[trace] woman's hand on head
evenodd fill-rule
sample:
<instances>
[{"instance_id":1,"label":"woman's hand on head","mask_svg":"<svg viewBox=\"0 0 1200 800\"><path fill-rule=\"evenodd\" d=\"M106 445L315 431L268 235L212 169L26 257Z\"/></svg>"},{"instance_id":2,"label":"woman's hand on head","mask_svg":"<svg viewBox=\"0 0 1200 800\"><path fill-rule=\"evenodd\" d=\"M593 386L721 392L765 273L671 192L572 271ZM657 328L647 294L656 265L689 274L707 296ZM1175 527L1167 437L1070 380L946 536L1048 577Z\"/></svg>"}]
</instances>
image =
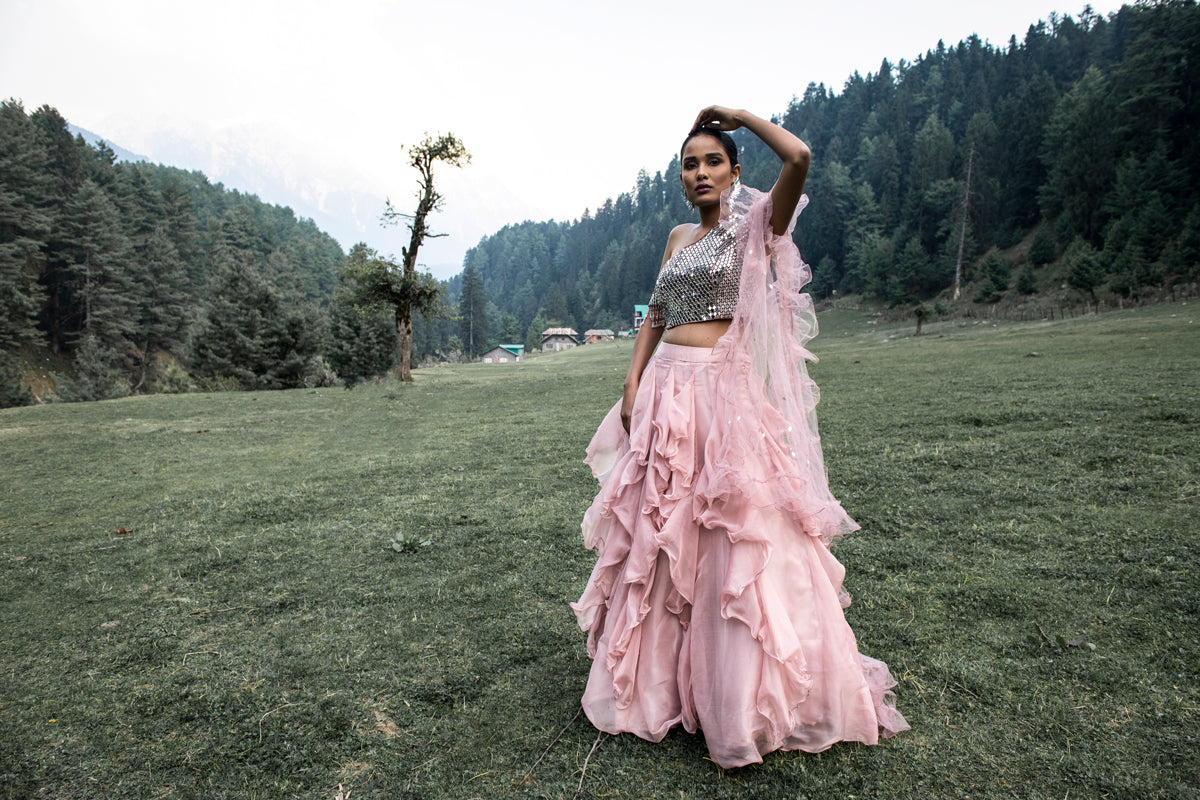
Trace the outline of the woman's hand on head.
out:
<instances>
[{"instance_id":1,"label":"woman's hand on head","mask_svg":"<svg viewBox=\"0 0 1200 800\"><path fill-rule=\"evenodd\" d=\"M743 123L736 118L739 111L719 106L711 106L702 110L697 117L693 128L706 127L724 131L732 131L742 127Z\"/></svg>"}]
</instances>

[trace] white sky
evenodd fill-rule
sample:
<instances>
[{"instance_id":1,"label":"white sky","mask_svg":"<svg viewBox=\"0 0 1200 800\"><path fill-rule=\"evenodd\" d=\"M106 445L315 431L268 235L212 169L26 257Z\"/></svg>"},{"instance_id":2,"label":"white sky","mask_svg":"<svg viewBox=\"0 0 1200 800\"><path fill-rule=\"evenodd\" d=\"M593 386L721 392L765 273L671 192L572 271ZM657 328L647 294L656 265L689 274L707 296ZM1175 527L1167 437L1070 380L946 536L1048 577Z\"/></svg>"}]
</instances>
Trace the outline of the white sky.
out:
<instances>
[{"instance_id":1,"label":"white sky","mask_svg":"<svg viewBox=\"0 0 1200 800\"><path fill-rule=\"evenodd\" d=\"M451 131L464 141L474 160L460 176L447 180L445 216L453 216L456 195L502 184L520 200L490 210L490 230L529 217L568 220L632 187L638 169L663 169L701 107L714 103L747 108L764 117L779 113L814 80L840 91L849 74L875 72L883 58L912 60L942 39L950 46L974 33L999 46L1054 10L1076 16L1084 8L1058 5L1064 0L848 0L801 3L772 0L509 0L427 0L420 2L275 0L124 0L0 0L0 95L23 100L27 111L48 103L73 123L157 160L139 147L151 131L172 130L188 136L233 129L252 132L286 161L321 164L335 179L371 188L407 207L415 177L399 149L429 132ZM1119 2L1100 0L1092 5L1102 15L1119 8ZM460 255L476 241L448 242Z\"/></svg>"}]
</instances>

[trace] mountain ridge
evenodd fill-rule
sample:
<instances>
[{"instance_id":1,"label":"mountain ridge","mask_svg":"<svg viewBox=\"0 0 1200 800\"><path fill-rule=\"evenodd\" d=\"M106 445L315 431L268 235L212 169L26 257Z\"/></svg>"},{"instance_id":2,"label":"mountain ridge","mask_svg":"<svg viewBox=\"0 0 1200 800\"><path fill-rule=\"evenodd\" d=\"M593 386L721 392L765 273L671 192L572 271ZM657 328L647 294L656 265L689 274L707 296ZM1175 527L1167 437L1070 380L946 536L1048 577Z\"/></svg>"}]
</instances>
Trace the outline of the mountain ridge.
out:
<instances>
[{"instance_id":1,"label":"mountain ridge","mask_svg":"<svg viewBox=\"0 0 1200 800\"><path fill-rule=\"evenodd\" d=\"M122 161L155 163L201 172L212 181L257 196L265 202L291 208L297 217L311 219L315 225L338 241L344 252L360 241L384 255L397 255L408 244L409 232L404 226L385 228L379 222L388 197L402 210L406 207L408 185L387 194L376 191L364 175L338 176L328 162L318 162L279 142L278 136L251 129L229 129L201 137L161 129L142 134L138 148L152 155L141 154L91 130L69 124L69 130L94 146L102 140ZM532 220L545 217L501 182L489 176L465 176L448 169L437 176L446 200L444 209L431 220L433 230L446 236L428 239L422 247L420 264L441 281L461 273L463 256L474 244L508 224L497 219L496 209L516 209Z\"/></svg>"}]
</instances>

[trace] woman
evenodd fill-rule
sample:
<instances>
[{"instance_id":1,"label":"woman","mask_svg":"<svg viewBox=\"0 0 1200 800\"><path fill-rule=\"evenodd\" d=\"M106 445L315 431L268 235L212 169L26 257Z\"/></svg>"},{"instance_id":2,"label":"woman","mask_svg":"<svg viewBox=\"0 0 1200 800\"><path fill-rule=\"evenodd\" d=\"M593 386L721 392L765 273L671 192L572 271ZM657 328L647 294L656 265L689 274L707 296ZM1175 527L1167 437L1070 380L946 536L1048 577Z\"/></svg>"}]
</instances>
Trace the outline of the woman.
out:
<instances>
[{"instance_id":1,"label":"woman","mask_svg":"<svg viewBox=\"0 0 1200 800\"><path fill-rule=\"evenodd\" d=\"M637 336L622 400L609 412L589 447L588 461L602 486L583 523L585 543L598 551L598 562L575 609L593 662L582 706L597 729L660 741L674 724L703 731L712 760L724 768L746 765L777 749L818 752L841 740L869 743L909 727L892 705L892 679L885 664L860 655L842 610L850 601L841 588L844 570L828 551L832 538L858 528L829 492L813 412L818 393L803 364L815 358L803 347L817 329L810 298L798 291L811 277L791 239L811 155L807 145L780 127L747 113L714 106L701 111L681 151L681 180L687 200L699 210L700 223L679 225L669 235L648 319ZM741 186L736 146L725 131L748 128L779 156L783 167L769 195Z\"/></svg>"}]
</instances>

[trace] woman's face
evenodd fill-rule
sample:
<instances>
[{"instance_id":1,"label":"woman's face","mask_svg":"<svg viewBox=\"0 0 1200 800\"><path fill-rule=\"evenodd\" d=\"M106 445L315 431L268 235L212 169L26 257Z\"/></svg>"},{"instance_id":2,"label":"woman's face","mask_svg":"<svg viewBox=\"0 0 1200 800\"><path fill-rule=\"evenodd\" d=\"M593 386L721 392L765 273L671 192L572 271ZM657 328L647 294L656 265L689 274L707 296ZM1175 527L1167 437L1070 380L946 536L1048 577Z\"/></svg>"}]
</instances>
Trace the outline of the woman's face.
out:
<instances>
[{"instance_id":1,"label":"woman's face","mask_svg":"<svg viewBox=\"0 0 1200 800\"><path fill-rule=\"evenodd\" d=\"M719 202L721 193L731 185L740 172L740 165L732 165L720 141L712 136L701 134L687 140L681 155L681 178L686 198L698 207Z\"/></svg>"}]
</instances>

